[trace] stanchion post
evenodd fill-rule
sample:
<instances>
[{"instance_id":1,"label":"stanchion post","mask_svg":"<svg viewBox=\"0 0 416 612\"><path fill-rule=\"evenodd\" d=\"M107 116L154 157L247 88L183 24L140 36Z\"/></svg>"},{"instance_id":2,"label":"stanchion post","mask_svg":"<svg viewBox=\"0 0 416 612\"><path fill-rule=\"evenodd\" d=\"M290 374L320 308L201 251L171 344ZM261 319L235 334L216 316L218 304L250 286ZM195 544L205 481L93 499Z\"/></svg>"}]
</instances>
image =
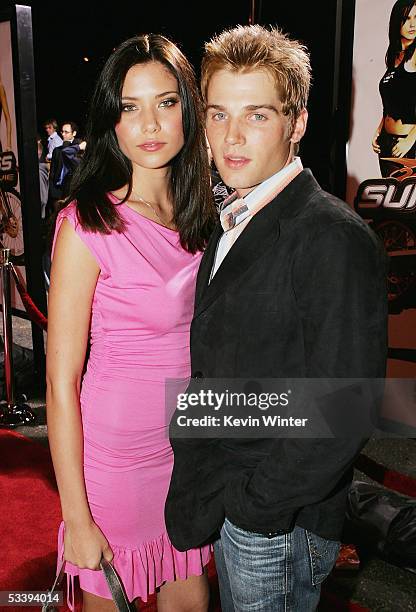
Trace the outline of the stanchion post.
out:
<instances>
[{"instance_id":1,"label":"stanchion post","mask_svg":"<svg viewBox=\"0 0 416 612\"><path fill-rule=\"evenodd\" d=\"M10 280L11 274L10 249L1 249L1 273L2 287L1 291L2 299L2 313L4 348L4 366L6 397L6 403L0 404L0 426L5 427L16 427L22 425L30 425L36 423L36 416L27 404L16 404L15 399L13 360L12 314L11 307L11 284Z\"/></svg>"},{"instance_id":2,"label":"stanchion post","mask_svg":"<svg viewBox=\"0 0 416 612\"><path fill-rule=\"evenodd\" d=\"M7 407L10 411L14 405L15 394L14 391L14 386L12 340L12 325L11 302L10 267L9 256L10 258L10 249L2 249L2 264L1 268L2 290L2 301L3 315L2 319L3 327L4 351L4 368Z\"/></svg>"}]
</instances>

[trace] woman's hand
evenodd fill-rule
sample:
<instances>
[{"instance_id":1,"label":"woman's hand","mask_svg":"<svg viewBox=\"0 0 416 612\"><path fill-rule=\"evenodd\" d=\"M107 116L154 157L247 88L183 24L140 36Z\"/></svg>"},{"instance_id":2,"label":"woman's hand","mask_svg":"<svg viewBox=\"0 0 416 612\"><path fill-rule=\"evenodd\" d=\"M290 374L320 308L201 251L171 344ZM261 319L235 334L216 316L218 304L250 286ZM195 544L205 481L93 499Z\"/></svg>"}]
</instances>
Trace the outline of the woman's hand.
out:
<instances>
[{"instance_id":1,"label":"woman's hand","mask_svg":"<svg viewBox=\"0 0 416 612\"><path fill-rule=\"evenodd\" d=\"M374 151L376 154L380 154L381 150L380 146L378 143L378 138L380 134L380 133L379 129L377 129L374 135L372 142L372 147Z\"/></svg>"},{"instance_id":2,"label":"woman's hand","mask_svg":"<svg viewBox=\"0 0 416 612\"><path fill-rule=\"evenodd\" d=\"M82 569L98 570L102 555L107 561L111 562L113 558L113 554L111 549L107 540L97 525L92 521L88 523L79 524L65 523L64 550L64 559L77 566Z\"/></svg>"},{"instance_id":3,"label":"woman's hand","mask_svg":"<svg viewBox=\"0 0 416 612\"><path fill-rule=\"evenodd\" d=\"M416 138L416 134L410 134L404 138L399 138L396 143L392 148L392 155L399 158L404 157L409 150L410 150L414 143Z\"/></svg>"}]
</instances>

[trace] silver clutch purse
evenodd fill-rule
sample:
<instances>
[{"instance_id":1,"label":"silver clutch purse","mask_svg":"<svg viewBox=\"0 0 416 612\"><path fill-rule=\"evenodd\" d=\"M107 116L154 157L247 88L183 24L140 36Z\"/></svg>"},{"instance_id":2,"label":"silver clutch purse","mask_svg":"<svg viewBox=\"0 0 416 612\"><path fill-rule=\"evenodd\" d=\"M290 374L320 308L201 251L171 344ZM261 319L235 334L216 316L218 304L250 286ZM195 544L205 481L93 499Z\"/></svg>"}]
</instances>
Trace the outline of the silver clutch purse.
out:
<instances>
[{"instance_id":1,"label":"silver clutch purse","mask_svg":"<svg viewBox=\"0 0 416 612\"><path fill-rule=\"evenodd\" d=\"M133 608L131 607L126 595L122 582L112 564L102 557L100 563L100 567L103 572L118 612L132 612ZM65 574L65 561L63 560L60 566L54 582L50 590L48 590L49 600L53 600L54 596L61 588ZM59 610L54 603L45 603L42 607L42 612L59 612Z\"/></svg>"}]
</instances>

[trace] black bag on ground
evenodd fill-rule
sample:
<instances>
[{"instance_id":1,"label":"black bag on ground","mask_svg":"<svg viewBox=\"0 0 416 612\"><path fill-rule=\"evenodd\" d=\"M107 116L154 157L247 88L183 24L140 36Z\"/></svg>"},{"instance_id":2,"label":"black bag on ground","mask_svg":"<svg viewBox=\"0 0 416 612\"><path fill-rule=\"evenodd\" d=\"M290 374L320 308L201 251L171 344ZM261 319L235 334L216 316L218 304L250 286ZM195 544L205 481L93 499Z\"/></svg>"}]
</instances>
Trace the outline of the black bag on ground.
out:
<instances>
[{"instance_id":1,"label":"black bag on ground","mask_svg":"<svg viewBox=\"0 0 416 612\"><path fill-rule=\"evenodd\" d=\"M416 499L405 496L389 489L359 481L353 481L348 499L346 519L346 530L350 539L352 538L355 544L364 547L368 547L387 561L409 571L416 573Z\"/></svg>"}]
</instances>

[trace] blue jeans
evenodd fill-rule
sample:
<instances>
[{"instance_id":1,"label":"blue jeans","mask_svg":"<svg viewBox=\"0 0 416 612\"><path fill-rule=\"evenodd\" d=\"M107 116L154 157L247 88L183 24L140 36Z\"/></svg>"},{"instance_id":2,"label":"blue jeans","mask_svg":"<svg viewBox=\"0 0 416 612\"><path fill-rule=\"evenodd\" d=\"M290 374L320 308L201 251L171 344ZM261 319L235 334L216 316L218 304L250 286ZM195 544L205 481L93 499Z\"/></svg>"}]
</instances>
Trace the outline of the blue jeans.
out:
<instances>
[{"instance_id":1,"label":"blue jeans","mask_svg":"<svg viewBox=\"0 0 416 612\"><path fill-rule=\"evenodd\" d=\"M319 603L321 584L331 571L337 558L340 546L339 542L324 539L298 526L290 533L269 538L263 535L245 531L225 519L219 539L214 544L215 559L219 581L222 612L313 612Z\"/></svg>"}]
</instances>

